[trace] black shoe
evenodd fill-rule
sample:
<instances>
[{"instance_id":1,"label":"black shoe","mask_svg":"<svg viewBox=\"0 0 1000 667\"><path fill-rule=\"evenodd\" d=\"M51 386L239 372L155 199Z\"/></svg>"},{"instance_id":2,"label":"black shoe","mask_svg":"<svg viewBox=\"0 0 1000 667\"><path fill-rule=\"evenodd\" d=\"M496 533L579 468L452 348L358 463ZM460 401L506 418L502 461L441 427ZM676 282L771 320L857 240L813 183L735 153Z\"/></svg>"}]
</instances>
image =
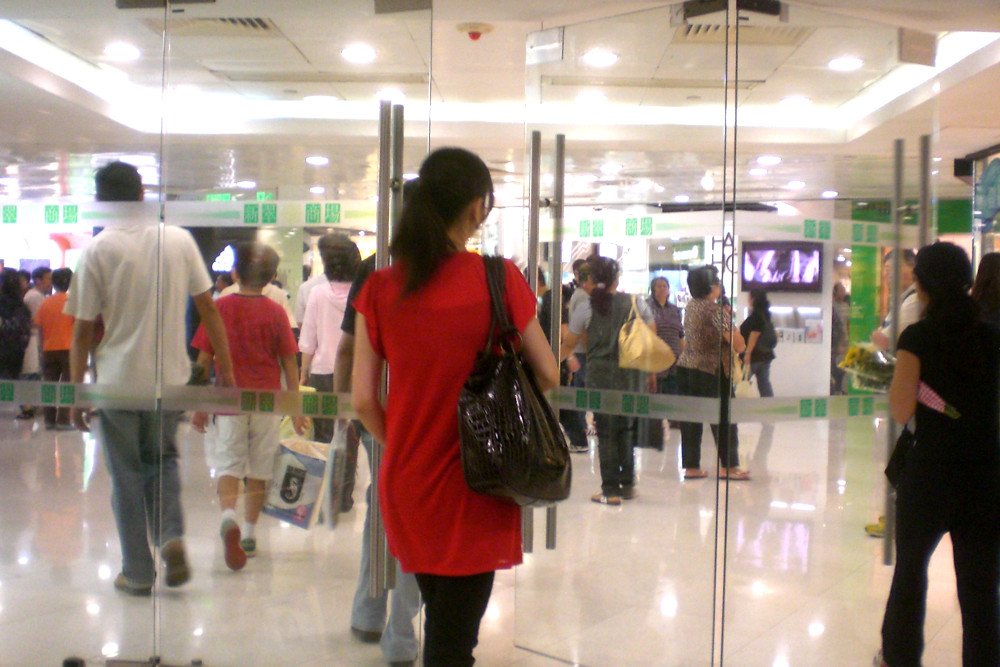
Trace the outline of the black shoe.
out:
<instances>
[{"instance_id":1,"label":"black shoe","mask_svg":"<svg viewBox=\"0 0 1000 667\"><path fill-rule=\"evenodd\" d=\"M376 643L380 641L382 633L378 631L368 631L359 629L351 626L351 632L358 640L364 643Z\"/></svg>"},{"instance_id":2,"label":"black shoe","mask_svg":"<svg viewBox=\"0 0 1000 667\"><path fill-rule=\"evenodd\" d=\"M22 409L20 413L14 417L19 420L25 420L34 419L35 415L35 409Z\"/></svg>"}]
</instances>

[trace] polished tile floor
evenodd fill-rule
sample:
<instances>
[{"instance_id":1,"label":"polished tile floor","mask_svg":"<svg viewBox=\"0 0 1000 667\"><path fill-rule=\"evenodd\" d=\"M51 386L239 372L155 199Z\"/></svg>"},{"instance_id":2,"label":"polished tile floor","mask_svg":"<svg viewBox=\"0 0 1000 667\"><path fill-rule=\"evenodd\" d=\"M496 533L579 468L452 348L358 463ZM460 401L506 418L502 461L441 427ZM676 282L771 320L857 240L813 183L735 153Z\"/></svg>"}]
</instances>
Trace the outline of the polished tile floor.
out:
<instances>
[{"instance_id":1,"label":"polished tile floor","mask_svg":"<svg viewBox=\"0 0 1000 667\"><path fill-rule=\"evenodd\" d=\"M714 478L684 482L677 476L679 433L672 430L664 451L638 450L639 497L617 508L594 505L588 497L598 489L595 455L575 454L573 497L558 508L557 550L545 550L545 511L535 510L535 550L516 571L500 573L482 628L477 664L492 666L589 665L706 665L712 662L738 666L868 665L879 642L879 626L892 569L881 565L882 542L866 536L861 527L881 512L883 446L869 419L844 422L805 421L740 427L740 453L754 480L719 486ZM218 533L218 509L201 437L181 425L187 542L195 576L187 586L142 599L118 595L111 585L121 563L109 505L109 485L100 450L88 435L44 431L39 423L14 422L12 412L0 412L0 666L56 665L73 654L96 666L109 658L142 659L159 654L170 665L243 666L384 665L378 646L357 643L349 633L350 606L357 573L367 475L362 457L355 506L332 532L321 525L307 532L263 517L259 534L260 555L237 574L225 569ZM930 667L960 665L961 626L947 538L932 559L924 664ZM705 467L715 454L706 437Z\"/></svg>"}]
</instances>

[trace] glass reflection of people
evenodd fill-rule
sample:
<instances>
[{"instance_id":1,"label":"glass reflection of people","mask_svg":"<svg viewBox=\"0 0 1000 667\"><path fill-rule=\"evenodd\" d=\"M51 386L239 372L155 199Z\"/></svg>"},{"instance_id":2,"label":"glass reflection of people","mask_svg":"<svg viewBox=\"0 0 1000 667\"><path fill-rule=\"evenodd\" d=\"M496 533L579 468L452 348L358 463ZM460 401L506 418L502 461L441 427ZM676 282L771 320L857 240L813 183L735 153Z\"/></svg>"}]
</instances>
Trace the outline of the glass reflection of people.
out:
<instances>
[{"instance_id":1,"label":"glass reflection of people","mask_svg":"<svg viewBox=\"0 0 1000 667\"><path fill-rule=\"evenodd\" d=\"M1000 326L1000 252L991 252L983 255L980 261L971 293L973 299L979 307L981 318L985 321Z\"/></svg>"},{"instance_id":2,"label":"glass reflection of people","mask_svg":"<svg viewBox=\"0 0 1000 667\"><path fill-rule=\"evenodd\" d=\"M421 165L418 185L405 204L390 246L393 266L371 275L356 298L356 329L352 383L354 408L374 439L385 444L378 489L389 548L406 572L414 572L425 604L424 665L471 665L482 618L490 598L496 569L509 568L522 562L520 507L499 498L476 493L468 487L462 471L456 401L477 357L487 343L491 321L490 300L482 257L466 250L466 242L480 230L493 205L493 184L488 167L477 155L460 148L438 148ZM536 316L536 298L514 263L505 262L507 308L521 337L524 356L543 391L559 385L558 366ZM390 380L386 407L379 396L383 361L388 361Z\"/></svg>"},{"instance_id":3,"label":"glass reflection of people","mask_svg":"<svg viewBox=\"0 0 1000 667\"><path fill-rule=\"evenodd\" d=\"M736 481L749 480L749 474L739 466L737 426L728 422L728 404L732 396L731 367L731 355L726 351L730 346L737 354L745 349L745 342L740 332L733 324L728 309L720 303L722 291L717 268L707 265L691 269L687 278L691 299L686 308L684 321L686 346L678 362L678 382L680 395L722 398L722 424L712 424L711 429L717 444L720 463L720 477ZM685 479L706 478L707 474L701 467L701 445L703 426L701 422L681 422L682 465Z\"/></svg>"},{"instance_id":4,"label":"glass reflection of people","mask_svg":"<svg viewBox=\"0 0 1000 667\"><path fill-rule=\"evenodd\" d=\"M589 306L590 295L595 287L589 264L583 258L573 262L574 282L574 289L568 302L567 311L568 320L572 318L574 313L582 307ZM566 430L572 452L588 452L587 429L586 413L582 411L560 411L560 420ZM580 389L586 387L587 367L586 345L583 341L579 341L571 354L565 357L564 362L570 374L570 386Z\"/></svg>"},{"instance_id":5,"label":"glass reflection of people","mask_svg":"<svg viewBox=\"0 0 1000 667\"><path fill-rule=\"evenodd\" d=\"M670 293L669 281L660 275L651 281L648 304L653 314L657 335L669 345L677 358L681 355L685 345L682 313L679 307L669 301ZM660 373L648 375L647 388L651 393L664 394L678 394L676 361L674 366ZM652 447L661 451L664 443L663 421L657 418L650 420L649 433L649 441Z\"/></svg>"},{"instance_id":6,"label":"glass reflection of people","mask_svg":"<svg viewBox=\"0 0 1000 667\"><path fill-rule=\"evenodd\" d=\"M913 285L913 272L916 256L912 250L907 249L902 252L900 264L898 310L898 323L897 336L908 326L920 318L923 307L916 295L915 287ZM892 325L895 314L889 312L884 319L880 328L875 330L871 335L872 342L881 350L889 350ZM883 259L882 270L882 283L886 291L891 288L894 257L895 251L889 251Z\"/></svg>"},{"instance_id":7,"label":"glass reflection of people","mask_svg":"<svg viewBox=\"0 0 1000 667\"><path fill-rule=\"evenodd\" d=\"M105 332L93 355L101 382L132 390L153 389L154 378L161 377L164 385L185 385L191 373L185 342L185 314L188 298L192 298L216 352L218 382L223 386L234 386L233 366L223 322L212 298L212 282L193 237L184 229L174 226L159 227L141 219L141 212L122 203L118 211L122 224L108 227L95 237L78 262L64 312L75 317L70 356L71 382L83 383L100 316ZM150 549L150 538L158 548L166 570L164 579L168 588L182 585L191 578L185 548L176 434L181 412L103 409L96 415L97 436L102 445L112 484L112 506L122 551L122 570L114 582L115 589L131 595L150 595L156 575L156 564ZM140 202L144 194L140 175L134 166L114 161L96 172L97 201ZM83 432L91 429L83 410L73 407L70 420ZM156 267L164 274L157 280Z\"/></svg>"},{"instance_id":8,"label":"glass reflection of people","mask_svg":"<svg viewBox=\"0 0 1000 667\"><path fill-rule=\"evenodd\" d=\"M756 377L760 397L773 397L774 393L770 378L770 367L775 357L775 347L777 343L777 336L771 319L770 304L765 291L761 289L754 289L750 291L751 313L740 326L740 332L746 342L746 348L743 353L744 369L747 379Z\"/></svg>"},{"instance_id":9,"label":"glass reflection of people","mask_svg":"<svg viewBox=\"0 0 1000 667\"><path fill-rule=\"evenodd\" d=\"M561 356L566 356L582 340L586 342L587 358L587 387L623 391L638 391L642 383L642 376L639 371L620 368L618 364L618 333L632 313L633 296L618 291L621 270L618 262L610 258L592 256L587 263L594 286L589 299L571 313L568 329L561 344ZM594 416L597 432L601 480L601 490L590 499L597 503L616 506L636 496L636 485L633 449L637 427L637 418L596 412ZM645 299L634 299L639 318L652 328L653 318Z\"/></svg>"},{"instance_id":10,"label":"glass reflection of people","mask_svg":"<svg viewBox=\"0 0 1000 667\"><path fill-rule=\"evenodd\" d=\"M846 289L842 283L838 281L834 285L832 292L831 333L831 395L840 395L846 393L844 383L846 372L839 366L849 346L849 329L850 307L848 300L849 296Z\"/></svg>"},{"instance_id":11,"label":"glass reflection of people","mask_svg":"<svg viewBox=\"0 0 1000 667\"><path fill-rule=\"evenodd\" d=\"M922 319L904 330L899 340L896 366L888 397L893 420L902 425L915 420L916 443L907 455L896 493L897 522L896 535L897 558L882 627L882 665L919 665L923 649L929 560L944 535L950 533L963 631L962 665L1000 665L1000 411L998 407L1000 371L1000 329L980 320L977 306L967 292L972 283L971 265L965 252L954 244L939 242L920 249L914 268L916 291L926 310ZM921 384L933 390L957 411L957 417L917 400Z\"/></svg>"}]
</instances>

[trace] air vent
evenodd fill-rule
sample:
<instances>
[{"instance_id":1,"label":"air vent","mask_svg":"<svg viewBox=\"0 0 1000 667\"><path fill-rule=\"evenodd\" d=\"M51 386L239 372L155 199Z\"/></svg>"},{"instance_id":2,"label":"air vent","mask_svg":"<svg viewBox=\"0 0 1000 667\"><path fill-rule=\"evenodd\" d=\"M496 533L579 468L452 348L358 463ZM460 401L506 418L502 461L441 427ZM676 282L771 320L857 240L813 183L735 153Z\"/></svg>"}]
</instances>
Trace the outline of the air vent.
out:
<instances>
[{"instance_id":1,"label":"air vent","mask_svg":"<svg viewBox=\"0 0 1000 667\"><path fill-rule=\"evenodd\" d=\"M543 86L595 87L616 88L655 89L714 89L721 90L726 88L726 82L719 78L701 79L647 78L567 76L542 76L541 81ZM739 89L751 89L765 81L759 80L752 80L740 79L736 84ZM730 81L730 86L735 82Z\"/></svg>"},{"instance_id":2,"label":"air vent","mask_svg":"<svg viewBox=\"0 0 1000 667\"><path fill-rule=\"evenodd\" d=\"M171 37L274 37L282 35L271 19L255 17L225 17L223 18L172 18L166 21L159 19L147 19L142 22L152 31L157 34L162 34L166 31Z\"/></svg>"},{"instance_id":3,"label":"air vent","mask_svg":"<svg viewBox=\"0 0 1000 667\"><path fill-rule=\"evenodd\" d=\"M802 44L814 32L814 28L783 26L741 26L739 30L740 45L750 44L755 45L784 46L793 47ZM708 24L691 24L677 27L672 44L723 44L726 37L726 30L723 26ZM735 42L736 36L736 28L729 28L728 33L730 42Z\"/></svg>"}]
</instances>

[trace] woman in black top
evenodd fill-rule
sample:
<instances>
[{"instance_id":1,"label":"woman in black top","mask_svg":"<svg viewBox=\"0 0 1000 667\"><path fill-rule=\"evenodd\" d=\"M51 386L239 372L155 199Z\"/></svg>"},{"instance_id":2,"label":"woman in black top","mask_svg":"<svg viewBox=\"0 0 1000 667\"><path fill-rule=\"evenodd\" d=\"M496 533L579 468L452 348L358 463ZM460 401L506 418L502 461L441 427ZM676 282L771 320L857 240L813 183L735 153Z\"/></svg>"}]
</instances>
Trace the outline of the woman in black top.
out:
<instances>
[{"instance_id":1,"label":"woman in black top","mask_svg":"<svg viewBox=\"0 0 1000 667\"><path fill-rule=\"evenodd\" d=\"M914 270L918 297L927 306L923 318L903 331L899 338L896 368L889 394L892 417L902 425L916 417L915 444L907 457L897 489L897 561L882 628L883 663L892 667L919 665L924 645L923 632L928 582L927 569L932 554L944 533L950 533L963 626L963 666L995 666L1000 664L1000 419L998 408L998 371L1000 367L1000 330L980 320L974 300L966 293L971 284L971 265L964 251L953 244L937 242L920 250ZM950 416L934 401L917 395L929 388L957 411L958 417Z\"/></svg>"},{"instance_id":2,"label":"woman in black top","mask_svg":"<svg viewBox=\"0 0 1000 667\"><path fill-rule=\"evenodd\" d=\"M18 271L11 268L4 268L0 280L0 379L17 379L21 374L23 359L30 339L32 320L31 314L23 299Z\"/></svg>"},{"instance_id":3,"label":"woman in black top","mask_svg":"<svg viewBox=\"0 0 1000 667\"><path fill-rule=\"evenodd\" d=\"M770 380L770 366L775 357L774 351L777 341L776 332L771 321L770 306L766 292L761 289L754 289L750 291L751 313L740 326L740 332L746 342L746 349L743 354L744 369L749 369L747 378L756 377L760 397L773 397L774 393Z\"/></svg>"}]
</instances>

